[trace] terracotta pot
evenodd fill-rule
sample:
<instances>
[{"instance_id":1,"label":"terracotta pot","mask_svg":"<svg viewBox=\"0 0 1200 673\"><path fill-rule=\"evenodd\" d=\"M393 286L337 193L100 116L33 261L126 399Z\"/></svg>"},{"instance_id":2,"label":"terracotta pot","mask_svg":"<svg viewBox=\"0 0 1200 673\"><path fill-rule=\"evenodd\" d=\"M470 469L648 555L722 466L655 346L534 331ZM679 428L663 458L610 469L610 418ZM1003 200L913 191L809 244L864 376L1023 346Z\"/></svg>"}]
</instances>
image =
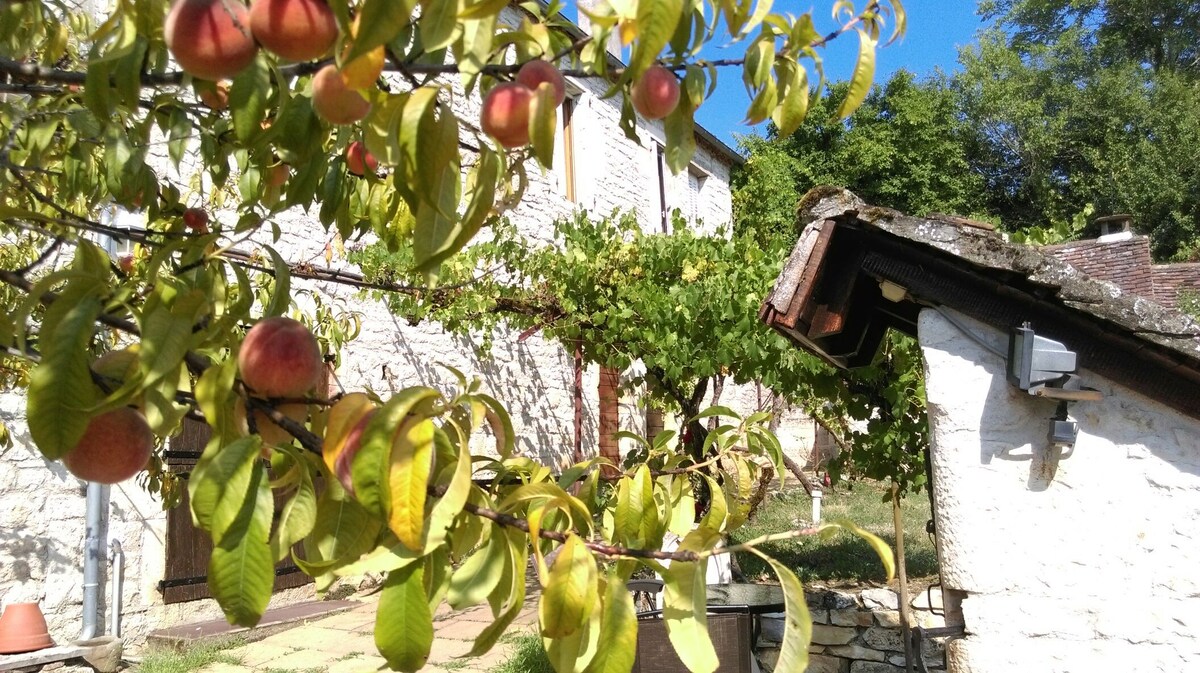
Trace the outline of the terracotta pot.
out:
<instances>
[{"instance_id":1,"label":"terracotta pot","mask_svg":"<svg viewBox=\"0 0 1200 673\"><path fill-rule=\"evenodd\" d=\"M0 616L0 654L8 654L28 652L50 647L54 644L49 635L46 621L37 603L9 603Z\"/></svg>"}]
</instances>

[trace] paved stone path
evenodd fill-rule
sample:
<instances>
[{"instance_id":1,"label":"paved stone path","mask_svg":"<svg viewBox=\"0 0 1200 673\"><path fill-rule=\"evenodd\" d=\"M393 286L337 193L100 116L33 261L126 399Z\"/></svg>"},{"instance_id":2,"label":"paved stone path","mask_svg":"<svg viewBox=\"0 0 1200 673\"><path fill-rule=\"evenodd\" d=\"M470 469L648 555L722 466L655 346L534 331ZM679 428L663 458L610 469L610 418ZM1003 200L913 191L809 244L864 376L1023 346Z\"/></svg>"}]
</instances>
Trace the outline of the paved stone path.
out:
<instances>
[{"instance_id":1,"label":"paved stone path","mask_svg":"<svg viewBox=\"0 0 1200 673\"><path fill-rule=\"evenodd\" d=\"M263 639L226 651L232 657L240 659L240 665L214 664L200 669L200 673L302 672L307 673L358 673L387 669L374 644L373 630L377 600L367 600L359 607L331 616L315 620ZM477 658L465 659L457 658L469 651L475 637L493 621L489 607L485 604L459 612L451 612L444 604L435 616L435 638L429 662L422 670L432 673L490 673L511 656L513 647L502 638L491 651ZM537 594L527 596L523 609L507 633L532 632L537 620Z\"/></svg>"}]
</instances>

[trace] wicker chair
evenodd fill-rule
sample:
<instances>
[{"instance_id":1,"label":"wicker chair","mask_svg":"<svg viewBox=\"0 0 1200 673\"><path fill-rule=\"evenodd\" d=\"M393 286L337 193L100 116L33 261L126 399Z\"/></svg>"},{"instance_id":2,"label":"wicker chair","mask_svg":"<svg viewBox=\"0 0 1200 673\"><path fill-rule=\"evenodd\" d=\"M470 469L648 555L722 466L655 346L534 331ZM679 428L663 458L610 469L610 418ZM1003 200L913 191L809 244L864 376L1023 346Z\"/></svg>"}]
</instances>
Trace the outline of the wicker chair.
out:
<instances>
[{"instance_id":1,"label":"wicker chair","mask_svg":"<svg viewBox=\"0 0 1200 673\"><path fill-rule=\"evenodd\" d=\"M660 580L635 580L629 582L629 588L635 597L635 604L639 608L637 653L632 673L684 673L688 670L679 658L669 640L661 610L656 608L647 609L647 605L655 605L654 599L663 587ZM707 614L708 631L719 660L718 673L752 673L752 616L746 612L723 611Z\"/></svg>"}]
</instances>

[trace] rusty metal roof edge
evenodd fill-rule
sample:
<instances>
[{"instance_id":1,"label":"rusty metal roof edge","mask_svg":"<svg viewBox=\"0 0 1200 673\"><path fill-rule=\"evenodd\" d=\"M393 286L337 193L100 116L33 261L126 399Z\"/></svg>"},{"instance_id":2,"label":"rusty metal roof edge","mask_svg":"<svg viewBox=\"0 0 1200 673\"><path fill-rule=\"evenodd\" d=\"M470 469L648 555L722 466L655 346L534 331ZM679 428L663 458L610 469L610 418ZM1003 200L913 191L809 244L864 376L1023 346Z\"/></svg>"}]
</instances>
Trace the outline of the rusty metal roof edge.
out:
<instances>
[{"instance_id":1,"label":"rusty metal roof edge","mask_svg":"<svg viewBox=\"0 0 1200 673\"><path fill-rule=\"evenodd\" d=\"M802 198L798 219L810 222L831 219L876 230L911 244L940 251L979 270L1013 273L1051 293L1062 307L1111 324L1138 339L1172 351L1200 365L1200 325L1177 311L1162 306L1146 298L1123 292L1111 283L1090 277L1064 262L1036 248L1007 241L1001 234L934 218L910 216L891 209L866 205L859 197L846 190L821 188L818 198Z\"/></svg>"}]
</instances>

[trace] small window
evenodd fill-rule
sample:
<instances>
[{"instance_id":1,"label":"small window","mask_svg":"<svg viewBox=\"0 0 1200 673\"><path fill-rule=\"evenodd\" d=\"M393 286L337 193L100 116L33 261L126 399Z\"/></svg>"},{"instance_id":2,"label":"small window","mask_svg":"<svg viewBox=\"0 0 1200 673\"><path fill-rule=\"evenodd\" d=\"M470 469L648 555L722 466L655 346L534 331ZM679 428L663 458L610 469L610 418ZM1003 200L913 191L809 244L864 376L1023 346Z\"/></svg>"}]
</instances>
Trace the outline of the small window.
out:
<instances>
[{"instance_id":1,"label":"small window","mask_svg":"<svg viewBox=\"0 0 1200 673\"><path fill-rule=\"evenodd\" d=\"M577 149L576 140L578 133L577 115L581 93L568 84L567 96L561 107L559 115L559 127L556 134L554 164L555 181L559 194L572 203L577 203L579 199L577 162L576 157Z\"/></svg>"},{"instance_id":2,"label":"small window","mask_svg":"<svg viewBox=\"0 0 1200 673\"><path fill-rule=\"evenodd\" d=\"M689 220L694 223L703 220L704 214L705 193L704 188L709 175L694 164L689 166L687 175L688 181L687 211Z\"/></svg>"},{"instance_id":3,"label":"small window","mask_svg":"<svg viewBox=\"0 0 1200 673\"><path fill-rule=\"evenodd\" d=\"M144 229L143 218L140 214L127 211L116 205L102 209L99 214L99 221L103 224L118 230L131 231L139 231ZM99 233L95 241L114 259L133 252L134 243L131 238L111 234Z\"/></svg>"}]
</instances>

